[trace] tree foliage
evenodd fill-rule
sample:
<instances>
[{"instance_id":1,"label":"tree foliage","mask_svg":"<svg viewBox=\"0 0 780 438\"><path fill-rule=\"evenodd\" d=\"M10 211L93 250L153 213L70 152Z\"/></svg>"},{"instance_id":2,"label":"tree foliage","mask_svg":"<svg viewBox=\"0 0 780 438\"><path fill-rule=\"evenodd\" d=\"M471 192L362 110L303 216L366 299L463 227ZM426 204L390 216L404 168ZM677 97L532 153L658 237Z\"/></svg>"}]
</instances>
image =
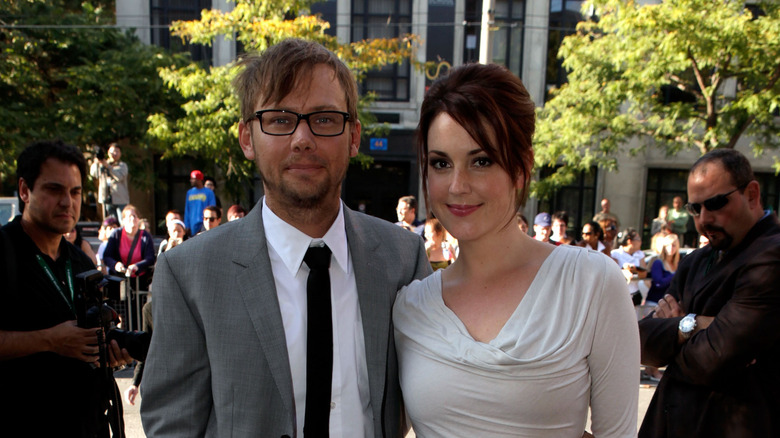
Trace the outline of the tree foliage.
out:
<instances>
[{"instance_id":1,"label":"tree foliage","mask_svg":"<svg viewBox=\"0 0 780 438\"><path fill-rule=\"evenodd\" d=\"M146 139L149 113L172 113L178 111L181 99L176 92L167 88L157 73L158 68L188 63L185 57L172 57L159 48L145 45L132 35L115 29L113 3L81 2L62 0L5 0L0 15L0 49L2 56L0 63L0 161L0 176L10 187L15 167L15 158L24 147L32 141L58 138L84 148L93 144L104 145L111 141L121 140L125 144L123 159L129 161L136 181L148 181L132 162L142 160L144 150L153 147Z\"/></svg>"},{"instance_id":2,"label":"tree foliage","mask_svg":"<svg viewBox=\"0 0 780 438\"><path fill-rule=\"evenodd\" d=\"M597 165L610 170L616 167L616 154L634 138L630 152L636 153L648 146L661 147L669 156L693 147L701 153L720 147L733 148L742 137L749 139L756 155L780 145L778 114L780 99L780 5L770 1L747 9L744 1L667 0L654 4L632 0L591 0L583 6L583 11L595 11L596 15L578 25L577 32L564 38L559 55L568 74L568 83L550 93L552 97L540 112L536 138L536 166L562 165L555 174L535 187L537 193L546 193L563 184L569 183L576 173Z\"/></svg>"},{"instance_id":3,"label":"tree foliage","mask_svg":"<svg viewBox=\"0 0 780 438\"><path fill-rule=\"evenodd\" d=\"M234 38L242 45L245 52L261 52L270 46L290 37L301 38L319 42L336 53L349 66L359 80L368 70L411 60L417 39L413 34L390 39L373 39L342 44L335 37L324 33L331 25L318 16L309 14L312 0L237 0L232 11L203 10L200 20L175 22L172 27L173 34L190 43L212 45L217 37ZM160 73L166 83L180 92L188 100L181 106L185 115L155 114L150 117L150 134L168 146L164 158L186 155L195 156L212 163L225 178L227 191L238 193L240 184L251 178L255 171L253 163L245 159L238 145L238 123L240 116L238 101L231 89L230 82L237 72L235 61L227 65L206 67L191 65L184 68L164 68ZM366 110L373 97L369 95L361 97L360 118L366 135L374 129L383 129ZM367 156L359 155L358 161L370 160Z\"/></svg>"}]
</instances>

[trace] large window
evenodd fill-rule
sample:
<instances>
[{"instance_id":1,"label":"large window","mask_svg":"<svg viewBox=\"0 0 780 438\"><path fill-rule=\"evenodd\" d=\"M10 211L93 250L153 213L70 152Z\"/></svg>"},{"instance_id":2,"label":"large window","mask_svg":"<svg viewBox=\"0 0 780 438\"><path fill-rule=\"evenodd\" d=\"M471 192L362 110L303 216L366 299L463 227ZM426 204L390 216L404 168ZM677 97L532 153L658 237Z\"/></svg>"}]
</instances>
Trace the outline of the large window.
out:
<instances>
[{"instance_id":1,"label":"large window","mask_svg":"<svg viewBox=\"0 0 780 438\"><path fill-rule=\"evenodd\" d=\"M211 8L211 0L150 0L150 6L151 22L152 26L151 33L152 44L166 48L173 52L190 52L193 60L198 61L211 65L212 61L212 48L208 46L184 43L181 38L172 36L169 27L173 21L182 20L193 20L200 19L201 10Z\"/></svg>"},{"instance_id":2,"label":"large window","mask_svg":"<svg viewBox=\"0 0 780 438\"><path fill-rule=\"evenodd\" d=\"M648 169L644 214L642 223L643 241L645 246L648 246L651 240L650 232L653 219L657 217L660 207L664 204L671 209L673 204L674 197L679 196L683 199L683 203L687 202L687 183L688 169L683 170L675 169ZM695 239L692 235L688 240Z\"/></svg>"},{"instance_id":3,"label":"large window","mask_svg":"<svg viewBox=\"0 0 780 438\"><path fill-rule=\"evenodd\" d=\"M491 57L493 63L504 65L514 73L520 77L522 67L523 41L525 6L525 0L495 0L493 32L492 30L493 45ZM477 62L479 58L479 53L482 7L482 0L466 0L465 25L464 62Z\"/></svg>"},{"instance_id":4,"label":"large window","mask_svg":"<svg viewBox=\"0 0 780 438\"><path fill-rule=\"evenodd\" d=\"M354 0L352 4L352 41L377 38L394 38L407 33L411 33L411 22L412 0ZM410 81L411 69L408 61L400 65L393 64L367 73L365 79L361 84L361 93L374 92L379 100L386 101L408 101L410 93Z\"/></svg>"},{"instance_id":5,"label":"large window","mask_svg":"<svg viewBox=\"0 0 780 438\"><path fill-rule=\"evenodd\" d=\"M519 76L521 76L522 63L523 23L525 2L522 0L496 0L495 5L494 21L496 28L493 37L493 45L492 62L503 65Z\"/></svg>"},{"instance_id":6,"label":"large window","mask_svg":"<svg viewBox=\"0 0 780 438\"><path fill-rule=\"evenodd\" d=\"M539 201L537 211L553 214L558 211L567 211L569 218L567 226L567 235L575 237L578 241L581 237L580 233L584 223L591 221L596 210L596 194L597 168L593 167L589 172L580 173L576 180L571 184L561 188L549 199ZM556 169L547 167L541 170L541 178L551 175ZM529 225L533 226L533 218L529 218Z\"/></svg>"},{"instance_id":7,"label":"large window","mask_svg":"<svg viewBox=\"0 0 780 438\"><path fill-rule=\"evenodd\" d=\"M546 92L555 87L559 87L567 81L566 73L562 65L562 61L558 57L558 52L563 39L566 36L574 33L578 22L584 20L580 11L584 0L551 0L550 4L549 27L548 48L546 72Z\"/></svg>"}]
</instances>

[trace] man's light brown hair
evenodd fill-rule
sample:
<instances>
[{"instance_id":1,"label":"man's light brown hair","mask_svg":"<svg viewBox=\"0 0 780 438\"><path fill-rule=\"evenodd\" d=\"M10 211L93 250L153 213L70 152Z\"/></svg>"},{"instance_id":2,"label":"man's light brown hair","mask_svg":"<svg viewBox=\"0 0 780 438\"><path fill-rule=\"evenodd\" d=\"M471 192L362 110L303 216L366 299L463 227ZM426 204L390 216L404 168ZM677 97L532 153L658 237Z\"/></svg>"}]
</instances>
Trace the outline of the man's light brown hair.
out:
<instances>
[{"instance_id":1,"label":"man's light brown hair","mask_svg":"<svg viewBox=\"0 0 780 438\"><path fill-rule=\"evenodd\" d=\"M242 69L233 81L233 85L239 98L242 120L246 121L254 115L257 102L264 106L274 102L280 102L296 88L310 78L316 65L324 64L332 68L338 81L345 93L345 99L350 119L354 124L358 119L357 110L358 94L355 79L351 71L334 53L318 43L299 39L288 39L266 49L262 54L248 54L241 59L239 65Z\"/></svg>"}]
</instances>

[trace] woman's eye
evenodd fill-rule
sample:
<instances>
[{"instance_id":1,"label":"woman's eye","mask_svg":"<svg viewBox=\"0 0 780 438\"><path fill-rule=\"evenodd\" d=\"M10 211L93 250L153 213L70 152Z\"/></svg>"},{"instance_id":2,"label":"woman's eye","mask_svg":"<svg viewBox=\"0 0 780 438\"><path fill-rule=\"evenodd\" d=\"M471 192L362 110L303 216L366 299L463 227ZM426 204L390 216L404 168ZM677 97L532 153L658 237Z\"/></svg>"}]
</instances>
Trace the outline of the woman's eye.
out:
<instances>
[{"instance_id":1,"label":"woman's eye","mask_svg":"<svg viewBox=\"0 0 780 438\"><path fill-rule=\"evenodd\" d=\"M448 167L448 163L444 160L440 159L431 159L429 163L429 166L435 169L442 169L446 167Z\"/></svg>"},{"instance_id":2,"label":"woman's eye","mask_svg":"<svg viewBox=\"0 0 780 438\"><path fill-rule=\"evenodd\" d=\"M492 161L489 157L485 156L483 157L479 157L475 158L474 163L475 166L480 167L487 167L491 165Z\"/></svg>"}]
</instances>

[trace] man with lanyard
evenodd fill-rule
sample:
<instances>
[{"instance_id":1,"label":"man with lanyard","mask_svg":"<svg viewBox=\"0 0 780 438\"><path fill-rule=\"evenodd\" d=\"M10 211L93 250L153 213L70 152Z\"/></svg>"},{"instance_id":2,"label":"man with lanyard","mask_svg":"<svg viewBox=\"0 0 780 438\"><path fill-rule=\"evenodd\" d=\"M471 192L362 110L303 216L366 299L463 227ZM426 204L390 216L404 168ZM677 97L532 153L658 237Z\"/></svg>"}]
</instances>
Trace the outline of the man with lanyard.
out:
<instances>
[{"instance_id":1,"label":"man with lanyard","mask_svg":"<svg viewBox=\"0 0 780 438\"><path fill-rule=\"evenodd\" d=\"M105 391L115 389L114 381L106 383L104 370L98 369L98 330L77 327L74 303L76 275L95 268L90 259L62 237L63 233L73 229L80 214L83 179L86 174L86 161L78 148L59 142L35 142L21 153L17 161L18 190L22 214L0 230L0 377L0 419L5 427L18 431L24 436L108 437L107 400ZM109 348L109 365L114 366L132 362L127 352L113 341Z\"/></svg>"}]
</instances>

